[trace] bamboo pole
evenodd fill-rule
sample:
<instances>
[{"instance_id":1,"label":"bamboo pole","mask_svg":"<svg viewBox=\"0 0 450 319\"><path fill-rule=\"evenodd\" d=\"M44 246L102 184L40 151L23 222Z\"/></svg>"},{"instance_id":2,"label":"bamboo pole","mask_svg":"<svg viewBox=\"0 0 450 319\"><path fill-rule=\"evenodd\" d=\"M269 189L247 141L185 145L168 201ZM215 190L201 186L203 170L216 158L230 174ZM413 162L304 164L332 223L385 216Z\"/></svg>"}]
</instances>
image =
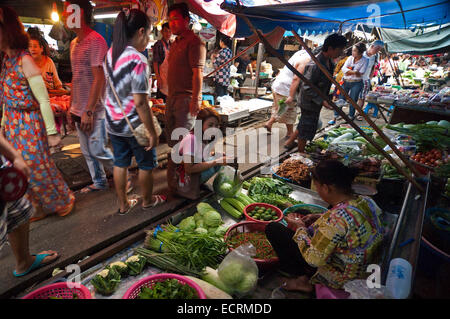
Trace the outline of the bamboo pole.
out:
<instances>
[{"instance_id":1,"label":"bamboo pole","mask_svg":"<svg viewBox=\"0 0 450 319\"><path fill-rule=\"evenodd\" d=\"M218 71L228 64L244 54L247 51L251 48L253 47L261 41L259 40L256 41L248 47L221 65L213 71L207 75L203 77L206 78L210 76Z\"/></svg>"},{"instance_id":2,"label":"bamboo pole","mask_svg":"<svg viewBox=\"0 0 450 319\"><path fill-rule=\"evenodd\" d=\"M339 84L322 64L317 59L303 41L294 29L292 32L296 38L305 49L311 57L312 59L318 66L327 77L346 98L349 103L364 117L367 122L390 147L394 152L415 175L420 175L412 164L405 157L397 148L392 142L382 131L361 108L348 94Z\"/></svg>"},{"instance_id":3,"label":"bamboo pole","mask_svg":"<svg viewBox=\"0 0 450 319\"><path fill-rule=\"evenodd\" d=\"M302 74L296 69L282 56L273 48L259 31L255 29L255 28L251 22L247 17L243 16L242 17L246 22L255 34L257 34L260 39L264 44L269 52L275 56L281 61L296 75L305 83L312 87L314 91L318 94L334 108L356 131L373 145L379 152L385 156L392 165L414 185L421 191L424 192L422 187L413 177L406 173L400 165L380 146L370 137L358 126L352 121L349 118L344 112L331 101L329 97L318 89L316 85L311 82ZM309 49L305 45L305 47L312 58L315 57ZM322 66L320 62L317 60L319 66ZM305 42L301 42L303 46Z\"/></svg>"}]
</instances>

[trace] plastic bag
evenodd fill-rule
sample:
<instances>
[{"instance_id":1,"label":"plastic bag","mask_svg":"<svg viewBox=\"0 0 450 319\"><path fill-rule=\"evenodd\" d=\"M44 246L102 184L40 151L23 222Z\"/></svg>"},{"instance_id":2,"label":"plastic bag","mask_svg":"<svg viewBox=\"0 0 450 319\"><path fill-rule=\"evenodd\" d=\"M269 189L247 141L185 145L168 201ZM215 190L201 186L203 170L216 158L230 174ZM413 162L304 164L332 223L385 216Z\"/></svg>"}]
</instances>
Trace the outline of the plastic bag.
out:
<instances>
[{"instance_id":1,"label":"plastic bag","mask_svg":"<svg viewBox=\"0 0 450 319\"><path fill-rule=\"evenodd\" d=\"M251 243L247 243L240 246L227 255L218 267L218 274L223 283L229 287L232 291L232 293L239 297L247 296L253 292L257 285L258 277L258 268L256 262L250 257L256 255L256 248Z\"/></svg>"},{"instance_id":2,"label":"plastic bag","mask_svg":"<svg viewBox=\"0 0 450 319\"><path fill-rule=\"evenodd\" d=\"M350 293L349 299L386 299L385 295L385 286L381 286L380 288L369 288L367 284L366 280L354 280L344 284L344 288L346 292Z\"/></svg>"},{"instance_id":3,"label":"plastic bag","mask_svg":"<svg viewBox=\"0 0 450 319\"><path fill-rule=\"evenodd\" d=\"M215 178L213 184L213 188L216 194L225 198L229 197L233 197L242 189L243 178L239 171L238 171L235 179L235 169L229 166L225 166L220 169Z\"/></svg>"}]
</instances>

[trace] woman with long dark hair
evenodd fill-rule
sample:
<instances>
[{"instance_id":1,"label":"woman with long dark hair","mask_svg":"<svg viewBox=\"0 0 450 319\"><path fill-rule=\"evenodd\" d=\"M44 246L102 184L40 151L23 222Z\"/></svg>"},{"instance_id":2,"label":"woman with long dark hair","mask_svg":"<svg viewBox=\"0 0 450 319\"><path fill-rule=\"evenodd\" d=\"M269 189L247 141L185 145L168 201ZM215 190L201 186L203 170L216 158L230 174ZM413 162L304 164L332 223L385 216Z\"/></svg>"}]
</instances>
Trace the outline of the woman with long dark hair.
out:
<instances>
[{"instance_id":1,"label":"woman with long dark hair","mask_svg":"<svg viewBox=\"0 0 450 319\"><path fill-rule=\"evenodd\" d=\"M310 292L314 289L312 284L321 284L333 289L341 289L345 283L352 280L365 278L367 266L372 263L377 263L377 251L383 239L384 231L381 220L381 210L370 197L355 196L352 191L352 184L357 172L336 160L327 160L319 163L311 172L312 181L320 197L332 207L323 214L298 215L294 212L286 216L288 228L278 223L270 223L266 228L266 235L280 259L280 271L290 277L297 277L286 280L283 285L283 289Z\"/></svg>"},{"instance_id":2,"label":"woman with long dark hair","mask_svg":"<svg viewBox=\"0 0 450 319\"><path fill-rule=\"evenodd\" d=\"M149 86L149 67L146 58L140 52L144 51L148 45L151 28L150 20L144 12L133 8L127 14L122 11L115 20L112 48L108 51L104 65L104 71L107 78L105 103L107 123L107 129L113 147L114 157L114 182L119 201L119 208L118 213L122 215L128 213L137 203L138 199L129 199L126 192L127 176L127 170L134 155L139 168L139 181L142 193L142 208L151 208L166 201L166 197L162 195L153 195L153 174L152 170L157 164L155 147L157 146L158 140L152 118L153 114L148 102ZM146 147L139 145L127 121L125 115L134 129L143 123L150 134L150 144Z\"/></svg>"},{"instance_id":3,"label":"woman with long dark hair","mask_svg":"<svg viewBox=\"0 0 450 319\"><path fill-rule=\"evenodd\" d=\"M31 170L30 183L27 194L37 211L31 221L43 219L47 214L54 213L64 216L72 211L75 201L75 197L73 193L68 187L57 168L50 155L49 147L56 146L60 143L61 139L56 129L53 113L49 101L48 93L41 75L41 71L27 51L29 39L17 15L10 7L0 6L1 13L0 28L0 49L5 55L0 76L0 103L3 109L4 115L2 119L2 126L7 140L16 150L20 151L23 158Z\"/></svg>"},{"instance_id":4,"label":"woman with long dark hair","mask_svg":"<svg viewBox=\"0 0 450 319\"><path fill-rule=\"evenodd\" d=\"M48 44L39 28L35 27L36 28L30 27L27 31L29 38L29 51L35 62L37 66L41 69L43 78L49 94L62 93L67 93L63 88L62 82L59 78L57 70L55 65L53 61L50 57L50 50Z\"/></svg>"}]
</instances>

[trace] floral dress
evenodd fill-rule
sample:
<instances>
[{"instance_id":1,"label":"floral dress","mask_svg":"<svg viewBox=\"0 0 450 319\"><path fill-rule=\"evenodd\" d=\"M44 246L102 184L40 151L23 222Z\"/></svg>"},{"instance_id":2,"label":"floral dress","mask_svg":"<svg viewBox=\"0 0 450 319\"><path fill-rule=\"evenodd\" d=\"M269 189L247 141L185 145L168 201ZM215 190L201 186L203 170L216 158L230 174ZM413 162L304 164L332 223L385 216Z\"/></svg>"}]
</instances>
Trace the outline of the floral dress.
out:
<instances>
[{"instance_id":1,"label":"floral dress","mask_svg":"<svg viewBox=\"0 0 450 319\"><path fill-rule=\"evenodd\" d=\"M48 213L56 213L63 215L71 211L75 201L75 196L63 179L50 155L45 124L41 113L39 104L34 97L22 69L22 56L28 55L25 50L12 57L5 57L1 70L0 79L0 102L4 111L4 126L6 139L16 150L20 151L26 163L30 167L31 173L27 194L34 205L40 205Z\"/></svg>"}]
</instances>

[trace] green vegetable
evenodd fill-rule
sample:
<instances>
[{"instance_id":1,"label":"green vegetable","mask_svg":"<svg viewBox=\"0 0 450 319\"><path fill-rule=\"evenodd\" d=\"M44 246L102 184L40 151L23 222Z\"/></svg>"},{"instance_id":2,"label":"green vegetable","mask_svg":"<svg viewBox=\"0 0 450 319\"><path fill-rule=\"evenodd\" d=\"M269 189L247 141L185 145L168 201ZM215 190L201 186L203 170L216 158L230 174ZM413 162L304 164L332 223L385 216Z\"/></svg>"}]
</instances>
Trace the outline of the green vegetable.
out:
<instances>
[{"instance_id":1,"label":"green vegetable","mask_svg":"<svg viewBox=\"0 0 450 319\"><path fill-rule=\"evenodd\" d=\"M270 204L275 206L283 210L291 206L299 204L302 204L303 202L295 200L292 198L288 196L279 195L275 194L266 194L268 195L260 194L256 194L252 196L252 197L255 202L262 203Z\"/></svg>"},{"instance_id":2,"label":"green vegetable","mask_svg":"<svg viewBox=\"0 0 450 319\"><path fill-rule=\"evenodd\" d=\"M410 136L414 139L418 148L420 152L430 150L435 148L440 149L446 149L450 143L450 135L447 127L438 125L421 124L417 124L413 125L408 128L402 127L397 127L393 125L387 124L386 128L400 132Z\"/></svg>"},{"instance_id":3,"label":"green vegetable","mask_svg":"<svg viewBox=\"0 0 450 319\"><path fill-rule=\"evenodd\" d=\"M241 192L241 193L238 194L236 198L242 203L246 206L250 204L254 203L254 202L250 197L245 194Z\"/></svg>"},{"instance_id":4,"label":"green vegetable","mask_svg":"<svg viewBox=\"0 0 450 319\"><path fill-rule=\"evenodd\" d=\"M225 266L227 267L222 267L218 272L219 277L226 285L233 286L237 286L245 278L245 274L244 269L242 264L237 262L230 262L230 263Z\"/></svg>"},{"instance_id":5,"label":"green vegetable","mask_svg":"<svg viewBox=\"0 0 450 319\"><path fill-rule=\"evenodd\" d=\"M193 216L189 216L181 221L177 226L179 228L184 231L190 232L194 231L196 227L196 223L194 218Z\"/></svg>"},{"instance_id":6,"label":"green vegetable","mask_svg":"<svg viewBox=\"0 0 450 319\"><path fill-rule=\"evenodd\" d=\"M239 292L244 293L246 293L250 291L256 286L258 279L257 275L253 273L247 273L242 280L238 283L236 288Z\"/></svg>"},{"instance_id":7,"label":"green vegetable","mask_svg":"<svg viewBox=\"0 0 450 319\"><path fill-rule=\"evenodd\" d=\"M159 281L153 284L151 288L146 287L142 287L140 292L137 299L197 299L199 298L198 294L195 289L188 285L180 283L177 279L168 279L164 281Z\"/></svg>"},{"instance_id":8,"label":"green vegetable","mask_svg":"<svg viewBox=\"0 0 450 319\"><path fill-rule=\"evenodd\" d=\"M234 198L226 198L222 199L224 200L234 207L236 209L241 212L243 212L246 205L243 204L238 200Z\"/></svg>"},{"instance_id":9,"label":"green vegetable","mask_svg":"<svg viewBox=\"0 0 450 319\"><path fill-rule=\"evenodd\" d=\"M277 113L278 115L279 116L280 116L285 113L285 112L287 108L287 104L285 102L285 98L283 98L279 100L278 105L279 103L279 108Z\"/></svg>"},{"instance_id":10,"label":"green vegetable","mask_svg":"<svg viewBox=\"0 0 450 319\"><path fill-rule=\"evenodd\" d=\"M203 275L203 271L198 271L188 266L180 264L178 260L174 258L174 253L158 253L148 250L144 248L136 248L135 252L145 257L148 263L153 265L165 271L167 271L181 274L195 276L199 277Z\"/></svg>"},{"instance_id":11,"label":"green vegetable","mask_svg":"<svg viewBox=\"0 0 450 319\"><path fill-rule=\"evenodd\" d=\"M243 213L237 210L230 204L227 201L223 200L220 203L221 206L224 210L226 212L231 216L236 219L241 219L243 215Z\"/></svg>"},{"instance_id":12,"label":"green vegetable","mask_svg":"<svg viewBox=\"0 0 450 319\"><path fill-rule=\"evenodd\" d=\"M205 274L200 278L203 280L207 282L221 290L229 294L233 293L232 292L232 289L225 284L219 277L217 270L213 269L210 267L206 267L205 270Z\"/></svg>"},{"instance_id":13,"label":"green vegetable","mask_svg":"<svg viewBox=\"0 0 450 319\"><path fill-rule=\"evenodd\" d=\"M270 177L253 177L250 181L250 186L248 190L248 194L252 199L255 194L265 194L263 195L271 194L288 195L292 192L292 188L284 182L278 179L274 179Z\"/></svg>"},{"instance_id":14,"label":"green vegetable","mask_svg":"<svg viewBox=\"0 0 450 319\"><path fill-rule=\"evenodd\" d=\"M103 270L92 279L91 282L96 291L102 295L107 296L112 295L116 291L121 280L120 274L113 268L107 267Z\"/></svg>"},{"instance_id":15,"label":"green vegetable","mask_svg":"<svg viewBox=\"0 0 450 319\"><path fill-rule=\"evenodd\" d=\"M333 140L330 144L335 144L339 142L341 142L345 140L348 140L353 138L353 134L351 133L346 133L334 139Z\"/></svg>"},{"instance_id":16,"label":"green vegetable","mask_svg":"<svg viewBox=\"0 0 450 319\"><path fill-rule=\"evenodd\" d=\"M195 229L195 233L201 234L205 234L208 233L208 230L204 228L199 227Z\"/></svg>"},{"instance_id":17,"label":"green vegetable","mask_svg":"<svg viewBox=\"0 0 450 319\"><path fill-rule=\"evenodd\" d=\"M449 122L445 120L440 120L437 125L444 127L448 129L450 129L450 122Z\"/></svg>"},{"instance_id":18,"label":"green vegetable","mask_svg":"<svg viewBox=\"0 0 450 319\"><path fill-rule=\"evenodd\" d=\"M197 216L197 220L199 218L203 218L204 214L209 211L215 211L215 210L211 205L207 203L202 202L198 204L197 203L197 208L199 216Z\"/></svg>"},{"instance_id":19,"label":"green vegetable","mask_svg":"<svg viewBox=\"0 0 450 319\"><path fill-rule=\"evenodd\" d=\"M228 176L224 168L218 172L216 177L213 182L213 188L216 193L220 196L225 197L233 197L240 191L242 183L238 174L234 180Z\"/></svg>"},{"instance_id":20,"label":"green vegetable","mask_svg":"<svg viewBox=\"0 0 450 319\"><path fill-rule=\"evenodd\" d=\"M214 210L210 210L205 213L203 218L205 226L210 227L217 227L223 223L221 216L218 212Z\"/></svg>"},{"instance_id":21,"label":"green vegetable","mask_svg":"<svg viewBox=\"0 0 450 319\"><path fill-rule=\"evenodd\" d=\"M109 268L113 269L118 272L121 276L122 277L126 277L128 274L128 268L126 264L126 263L119 261L117 262L111 263L109 266Z\"/></svg>"},{"instance_id":22,"label":"green vegetable","mask_svg":"<svg viewBox=\"0 0 450 319\"><path fill-rule=\"evenodd\" d=\"M222 290L211 284L201 279L189 276L185 276L190 279L200 286L200 287L203 291L208 299L233 299L231 296Z\"/></svg>"},{"instance_id":23,"label":"green vegetable","mask_svg":"<svg viewBox=\"0 0 450 319\"><path fill-rule=\"evenodd\" d=\"M214 232L215 235L219 237L223 237L226 233L228 231L228 227L226 226L220 225L222 226L217 227Z\"/></svg>"},{"instance_id":24,"label":"green vegetable","mask_svg":"<svg viewBox=\"0 0 450 319\"><path fill-rule=\"evenodd\" d=\"M129 274L132 276L136 276L142 273L143 270L146 264L146 258L140 255L134 255L127 259L126 264L129 270Z\"/></svg>"}]
</instances>

